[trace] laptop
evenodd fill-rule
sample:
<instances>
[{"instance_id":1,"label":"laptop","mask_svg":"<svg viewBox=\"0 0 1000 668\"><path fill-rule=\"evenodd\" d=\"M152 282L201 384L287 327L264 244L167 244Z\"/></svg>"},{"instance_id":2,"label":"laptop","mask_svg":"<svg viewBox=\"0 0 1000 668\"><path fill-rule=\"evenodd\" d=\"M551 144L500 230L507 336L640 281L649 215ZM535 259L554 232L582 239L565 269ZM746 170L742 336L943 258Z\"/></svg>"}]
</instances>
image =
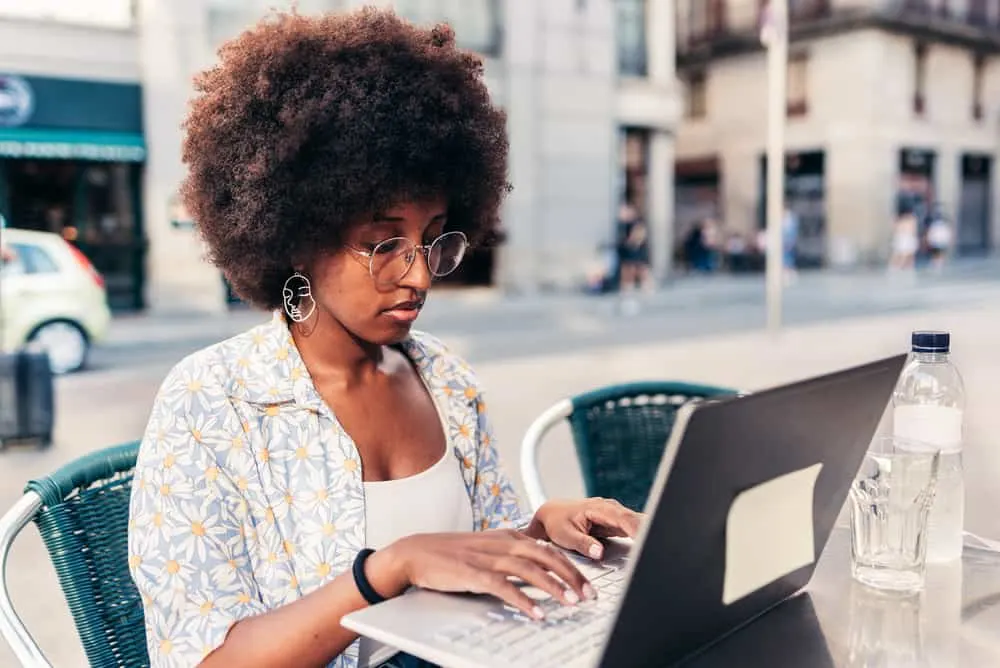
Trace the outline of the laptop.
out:
<instances>
[{"instance_id":1,"label":"laptop","mask_svg":"<svg viewBox=\"0 0 1000 668\"><path fill-rule=\"evenodd\" d=\"M688 403L679 410L644 511L647 516L635 541L610 540L603 561L597 563L568 552L599 593L596 600L569 607L548 599L533 587L521 586L547 611L546 620L533 621L491 597L413 589L399 597L344 616L343 627L447 668L544 666L617 667L665 666L686 662L799 592L810 580L907 358L903 354L865 365L750 394Z\"/></svg>"}]
</instances>

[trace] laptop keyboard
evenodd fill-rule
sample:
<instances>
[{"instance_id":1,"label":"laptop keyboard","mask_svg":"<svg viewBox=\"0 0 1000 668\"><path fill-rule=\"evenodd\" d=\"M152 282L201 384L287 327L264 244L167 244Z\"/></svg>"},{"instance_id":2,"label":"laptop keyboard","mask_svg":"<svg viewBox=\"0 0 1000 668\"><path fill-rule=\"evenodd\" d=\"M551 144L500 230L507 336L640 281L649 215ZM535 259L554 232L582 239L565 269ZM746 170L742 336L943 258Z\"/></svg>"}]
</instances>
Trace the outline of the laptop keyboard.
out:
<instances>
[{"instance_id":1,"label":"laptop keyboard","mask_svg":"<svg viewBox=\"0 0 1000 668\"><path fill-rule=\"evenodd\" d=\"M514 665L535 666L562 666L574 663L596 663L613 620L617 605L624 591L625 579L624 561L598 566L576 559L581 571L591 582L598 595L595 600L581 602L574 606L566 606L534 587L523 587L523 591L536 601L545 613L545 619L536 621L511 606L503 605L487 612L482 617L443 629L437 633L438 640L453 646L459 653L471 656L490 657L490 664L497 660Z\"/></svg>"}]
</instances>

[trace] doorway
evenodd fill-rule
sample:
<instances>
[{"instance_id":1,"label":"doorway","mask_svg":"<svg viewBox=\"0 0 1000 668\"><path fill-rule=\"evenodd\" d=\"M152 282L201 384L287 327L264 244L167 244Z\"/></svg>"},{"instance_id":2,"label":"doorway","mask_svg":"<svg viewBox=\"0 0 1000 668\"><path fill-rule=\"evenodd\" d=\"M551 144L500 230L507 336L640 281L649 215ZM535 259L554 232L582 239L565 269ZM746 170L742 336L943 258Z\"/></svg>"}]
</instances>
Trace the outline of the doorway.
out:
<instances>
[{"instance_id":1,"label":"doorway","mask_svg":"<svg viewBox=\"0 0 1000 668\"><path fill-rule=\"evenodd\" d=\"M990 248L991 197L992 159L989 155L966 154L961 157L961 185L957 227L957 253L965 256L986 254Z\"/></svg>"}]
</instances>

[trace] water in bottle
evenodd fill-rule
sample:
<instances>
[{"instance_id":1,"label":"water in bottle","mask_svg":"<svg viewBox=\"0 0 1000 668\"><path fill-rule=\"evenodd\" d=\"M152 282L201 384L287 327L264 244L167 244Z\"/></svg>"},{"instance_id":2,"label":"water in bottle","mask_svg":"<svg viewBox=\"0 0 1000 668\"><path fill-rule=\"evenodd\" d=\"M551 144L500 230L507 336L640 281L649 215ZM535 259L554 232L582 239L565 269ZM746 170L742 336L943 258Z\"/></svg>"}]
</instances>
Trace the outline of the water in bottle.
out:
<instances>
[{"instance_id":1,"label":"water in bottle","mask_svg":"<svg viewBox=\"0 0 1000 668\"><path fill-rule=\"evenodd\" d=\"M912 334L912 355L901 375L893 396L893 431L895 436L922 443L926 448L941 451L936 495L930 512L927 562L947 562L961 558L962 550L965 496L962 457L962 432L965 403L964 383L958 370L950 359L950 334L946 332L918 331Z\"/></svg>"}]
</instances>

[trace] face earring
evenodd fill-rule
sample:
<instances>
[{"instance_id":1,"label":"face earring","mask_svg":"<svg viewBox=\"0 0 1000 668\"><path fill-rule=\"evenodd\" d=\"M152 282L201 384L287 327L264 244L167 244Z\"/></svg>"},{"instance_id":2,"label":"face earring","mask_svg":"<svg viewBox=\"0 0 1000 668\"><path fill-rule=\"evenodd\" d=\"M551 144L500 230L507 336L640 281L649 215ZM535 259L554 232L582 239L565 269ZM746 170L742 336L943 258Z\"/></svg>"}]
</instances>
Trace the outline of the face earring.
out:
<instances>
[{"instance_id":1,"label":"face earring","mask_svg":"<svg viewBox=\"0 0 1000 668\"><path fill-rule=\"evenodd\" d=\"M311 283L307 277L297 271L285 281L282 291L284 309L290 320L297 323L303 323L315 312L316 304L311 292Z\"/></svg>"}]
</instances>

